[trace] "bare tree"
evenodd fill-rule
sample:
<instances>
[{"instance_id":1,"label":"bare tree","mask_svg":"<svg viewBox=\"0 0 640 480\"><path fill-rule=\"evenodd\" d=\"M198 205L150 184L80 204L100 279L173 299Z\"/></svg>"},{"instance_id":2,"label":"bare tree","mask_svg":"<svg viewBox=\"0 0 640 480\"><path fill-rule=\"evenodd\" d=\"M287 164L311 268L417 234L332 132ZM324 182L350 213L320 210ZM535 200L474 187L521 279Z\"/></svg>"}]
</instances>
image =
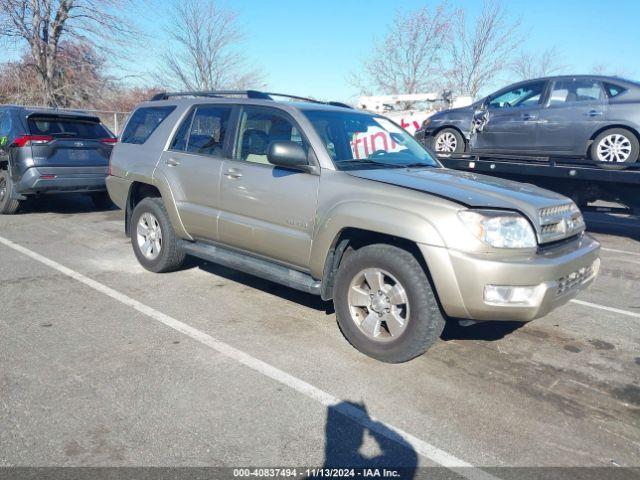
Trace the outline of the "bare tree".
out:
<instances>
[{"instance_id":1,"label":"bare tree","mask_svg":"<svg viewBox=\"0 0 640 480\"><path fill-rule=\"evenodd\" d=\"M563 58L556 46L543 51L538 54L526 51L522 51L512 62L511 69L517 77L517 80L523 80L553 75L558 74L567 68L567 65L563 62Z\"/></svg>"},{"instance_id":2,"label":"bare tree","mask_svg":"<svg viewBox=\"0 0 640 480\"><path fill-rule=\"evenodd\" d=\"M450 44L451 68L449 74L450 86L457 93L476 97L481 90L489 85L502 72L508 69L513 52L521 42L519 31L521 21L509 19L506 8L500 0L485 0L481 12L469 25L464 11L459 11L454 20L453 40Z\"/></svg>"},{"instance_id":3,"label":"bare tree","mask_svg":"<svg viewBox=\"0 0 640 480\"><path fill-rule=\"evenodd\" d=\"M631 72L625 67L621 67L618 65L612 65L609 63L603 62L592 64L589 73L591 74L598 75L602 75L624 77L629 77L633 76Z\"/></svg>"},{"instance_id":4,"label":"bare tree","mask_svg":"<svg viewBox=\"0 0 640 480\"><path fill-rule=\"evenodd\" d=\"M167 53L162 56L164 66L159 80L162 84L190 90L212 90L228 88L244 89L251 86L258 88L264 84L264 75L257 69L247 68L247 60L239 48L245 36L238 26L237 14L233 11L224 8L215 0L182 0L174 4L173 29L170 33L173 41Z\"/></svg>"},{"instance_id":5,"label":"bare tree","mask_svg":"<svg viewBox=\"0 0 640 480\"><path fill-rule=\"evenodd\" d=\"M446 45L450 40L451 25L450 20L453 13L445 1L431 10L427 6L405 13L397 12L385 37L375 43L371 56L363 63L360 74L355 74L348 80L364 94L404 94L428 92L439 86L443 56L446 52Z\"/></svg>"},{"instance_id":6,"label":"bare tree","mask_svg":"<svg viewBox=\"0 0 640 480\"><path fill-rule=\"evenodd\" d=\"M31 57L30 61L41 87L43 100L46 104L54 106L65 103L61 74L65 51L62 45L77 45L94 52L116 51L116 49L108 50L108 46L130 37L131 30L130 26L119 12L126 0L1 0L0 5L0 35L6 40L20 47L25 47ZM95 61L94 56L85 57L89 63ZM82 55L75 58L82 63ZM82 69L81 65L76 63L75 67ZM72 48L67 46L67 52Z\"/></svg>"}]
</instances>

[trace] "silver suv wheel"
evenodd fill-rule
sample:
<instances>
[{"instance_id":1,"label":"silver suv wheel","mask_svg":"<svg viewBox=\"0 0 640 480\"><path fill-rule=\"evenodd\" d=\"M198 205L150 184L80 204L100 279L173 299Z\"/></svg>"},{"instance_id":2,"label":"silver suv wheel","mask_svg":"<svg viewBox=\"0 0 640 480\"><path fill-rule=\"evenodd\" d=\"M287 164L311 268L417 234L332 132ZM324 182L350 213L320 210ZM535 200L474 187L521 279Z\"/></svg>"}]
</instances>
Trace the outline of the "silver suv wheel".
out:
<instances>
[{"instance_id":1,"label":"silver suv wheel","mask_svg":"<svg viewBox=\"0 0 640 480\"><path fill-rule=\"evenodd\" d=\"M627 162L631 156L632 150L631 140L624 135L619 133L613 133L606 136L599 141L596 147L596 153L598 161L607 162Z\"/></svg>"},{"instance_id":2,"label":"silver suv wheel","mask_svg":"<svg viewBox=\"0 0 640 480\"><path fill-rule=\"evenodd\" d=\"M369 338L375 341L383 342L397 339L406 329L410 311L408 298L404 288L394 276L384 270L376 268L369 268L359 272L353 279L348 290L348 302L352 320L360 330Z\"/></svg>"},{"instance_id":3,"label":"silver suv wheel","mask_svg":"<svg viewBox=\"0 0 640 480\"><path fill-rule=\"evenodd\" d=\"M136 230L137 234L137 242L141 253L149 260L155 260L160 254L162 247L162 231L159 223L157 219L152 213L146 212L140 218L137 224Z\"/></svg>"}]
</instances>

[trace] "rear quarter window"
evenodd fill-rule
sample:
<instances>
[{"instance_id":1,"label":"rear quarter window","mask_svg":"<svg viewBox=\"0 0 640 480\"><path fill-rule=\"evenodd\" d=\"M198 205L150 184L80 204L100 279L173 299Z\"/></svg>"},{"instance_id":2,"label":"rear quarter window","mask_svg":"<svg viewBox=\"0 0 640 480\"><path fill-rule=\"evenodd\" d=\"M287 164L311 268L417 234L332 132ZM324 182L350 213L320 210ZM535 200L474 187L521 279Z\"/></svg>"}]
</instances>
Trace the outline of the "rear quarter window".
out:
<instances>
[{"instance_id":1,"label":"rear quarter window","mask_svg":"<svg viewBox=\"0 0 640 480\"><path fill-rule=\"evenodd\" d=\"M120 141L121 143L140 144L144 144L158 126L175 110L176 106L160 106L156 107L145 107L137 109L132 115L123 132Z\"/></svg>"},{"instance_id":2,"label":"rear quarter window","mask_svg":"<svg viewBox=\"0 0 640 480\"><path fill-rule=\"evenodd\" d=\"M627 89L621 86L609 83L604 83L605 90L607 94L608 97L611 98L615 97L625 92Z\"/></svg>"}]
</instances>

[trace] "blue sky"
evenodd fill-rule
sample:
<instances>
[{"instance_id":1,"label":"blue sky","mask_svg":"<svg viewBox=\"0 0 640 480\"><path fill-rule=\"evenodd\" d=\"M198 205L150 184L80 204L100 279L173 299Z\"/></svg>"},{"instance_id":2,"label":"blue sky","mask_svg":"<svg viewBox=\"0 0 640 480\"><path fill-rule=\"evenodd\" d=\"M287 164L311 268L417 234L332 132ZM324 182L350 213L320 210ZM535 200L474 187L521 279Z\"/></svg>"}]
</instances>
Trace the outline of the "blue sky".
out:
<instances>
[{"instance_id":1,"label":"blue sky","mask_svg":"<svg viewBox=\"0 0 640 480\"><path fill-rule=\"evenodd\" d=\"M410 10L422 5L435 6L438 1L348 0L219 0L239 13L239 25L247 33L243 48L252 65L259 66L264 73L270 90L346 101L353 100L359 92L346 82L350 72L357 72L363 59L369 54L374 38L384 36L387 26L397 9ZM571 73L589 73L595 64L605 64L614 72L637 78L640 74L640 56L637 49L640 44L640 1L620 0L614 3L597 0L503 0L512 18L520 18L526 39L523 48L535 52L555 46L563 53L563 62ZM129 16L150 39L129 67L143 76L135 83L148 84L152 79L148 72L156 70L156 59L167 44L166 28L170 23L169 0L133 0L138 2L136 7L130 9ZM481 9L481 0L466 1L450 0L452 7L463 8L471 17ZM495 86L513 80L507 75L502 75Z\"/></svg>"},{"instance_id":2,"label":"blue sky","mask_svg":"<svg viewBox=\"0 0 640 480\"><path fill-rule=\"evenodd\" d=\"M361 60L367 56L375 38L383 36L396 9L407 10L424 4L434 6L439 2L376 0L229 0L225 4L239 12L239 21L247 36L244 50L252 64L262 67L270 90L344 100L352 99L359 92L347 83L349 72L358 71ZM520 18L526 39L523 48L535 52L556 46L563 55L563 62L572 73L589 73L595 64L604 64L613 71L637 78L640 74L640 56L637 49L640 44L640 2L631 0L618 0L615 4L596 0L505 0L508 11L515 18ZM156 38L156 49L166 45L160 24L166 24L168 18L161 16L139 16L146 32ZM471 17L481 9L481 0L468 1L450 1L452 6L465 9ZM509 75L503 75L497 83L509 82ZM153 9L159 13L165 9Z\"/></svg>"}]
</instances>

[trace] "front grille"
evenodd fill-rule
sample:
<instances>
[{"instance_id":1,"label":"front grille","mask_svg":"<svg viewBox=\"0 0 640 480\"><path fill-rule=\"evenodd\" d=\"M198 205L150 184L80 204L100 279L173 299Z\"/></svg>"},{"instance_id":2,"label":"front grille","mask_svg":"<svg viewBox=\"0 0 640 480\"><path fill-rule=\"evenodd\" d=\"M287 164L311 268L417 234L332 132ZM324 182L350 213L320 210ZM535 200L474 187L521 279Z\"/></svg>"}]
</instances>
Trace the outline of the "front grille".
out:
<instances>
[{"instance_id":1,"label":"front grille","mask_svg":"<svg viewBox=\"0 0 640 480\"><path fill-rule=\"evenodd\" d=\"M538 210L539 220L539 229L540 243L546 243L553 242L574 236L584 230L584 222L581 213L573 203L565 204L542 208Z\"/></svg>"},{"instance_id":2,"label":"front grille","mask_svg":"<svg viewBox=\"0 0 640 480\"><path fill-rule=\"evenodd\" d=\"M571 211L572 204L563 204L565 205L560 205L549 207L543 208L539 210L539 214L542 219L549 217L553 217L560 216L564 213Z\"/></svg>"},{"instance_id":3,"label":"front grille","mask_svg":"<svg viewBox=\"0 0 640 480\"><path fill-rule=\"evenodd\" d=\"M576 271L562 277L557 280L558 287L557 288L557 295L559 296L569 292L580 285L593 276L595 269L595 263L587 267L584 267Z\"/></svg>"}]
</instances>

